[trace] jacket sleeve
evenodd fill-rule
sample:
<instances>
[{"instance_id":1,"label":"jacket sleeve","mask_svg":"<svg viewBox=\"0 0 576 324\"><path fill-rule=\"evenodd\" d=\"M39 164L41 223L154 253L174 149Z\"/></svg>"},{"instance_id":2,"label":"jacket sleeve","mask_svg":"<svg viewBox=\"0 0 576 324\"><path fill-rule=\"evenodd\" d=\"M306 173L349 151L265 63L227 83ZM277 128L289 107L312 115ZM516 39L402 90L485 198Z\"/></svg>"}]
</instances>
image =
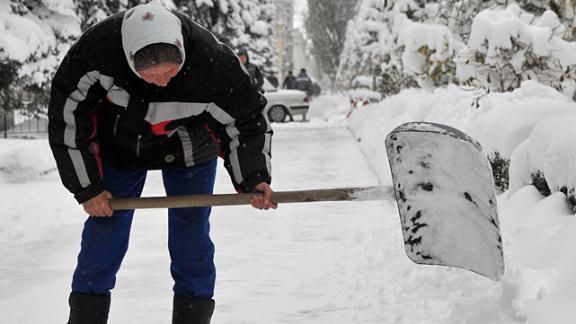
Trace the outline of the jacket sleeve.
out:
<instances>
[{"instance_id":1,"label":"jacket sleeve","mask_svg":"<svg viewBox=\"0 0 576 324\"><path fill-rule=\"evenodd\" d=\"M96 67L96 62L100 60L95 53L96 46L89 46L90 42L82 37L69 51L58 69L52 82L48 116L49 120L48 133L50 146L56 161L59 173L64 186L74 195L78 202L82 203L101 193L104 189L100 181L100 173L97 158L98 151L97 146L94 142L96 123L95 109L105 96L106 92L100 83L112 83L111 78L103 76Z\"/></svg>"},{"instance_id":2,"label":"jacket sleeve","mask_svg":"<svg viewBox=\"0 0 576 324\"><path fill-rule=\"evenodd\" d=\"M224 153L225 165L237 190L245 192L251 192L254 186L262 182L271 183L271 140L273 132L264 111L266 100L251 82L250 77L237 58L227 46L222 45L223 49L218 61L215 65L215 76L217 84L214 91L215 102L211 103L208 110L210 117L209 127L214 131L220 140L221 151Z\"/></svg>"}]
</instances>

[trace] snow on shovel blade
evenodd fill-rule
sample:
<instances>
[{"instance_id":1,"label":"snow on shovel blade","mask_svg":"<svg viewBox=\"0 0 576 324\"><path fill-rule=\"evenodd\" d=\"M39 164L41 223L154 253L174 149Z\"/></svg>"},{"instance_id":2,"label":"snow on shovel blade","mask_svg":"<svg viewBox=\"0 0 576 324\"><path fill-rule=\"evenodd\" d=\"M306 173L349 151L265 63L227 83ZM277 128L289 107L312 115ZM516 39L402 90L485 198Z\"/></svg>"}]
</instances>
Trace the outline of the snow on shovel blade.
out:
<instances>
[{"instance_id":1,"label":"snow on shovel blade","mask_svg":"<svg viewBox=\"0 0 576 324\"><path fill-rule=\"evenodd\" d=\"M410 122L402 125L393 130L386 138L386 148L392 173L395 194L401 219L406 252L409 258L419 264L441 265L466 269L495 280L500 280L504 271L502 244L491 168L478 142L458 130L445 125L421 122Z\"/></svg>"}]
</instances>

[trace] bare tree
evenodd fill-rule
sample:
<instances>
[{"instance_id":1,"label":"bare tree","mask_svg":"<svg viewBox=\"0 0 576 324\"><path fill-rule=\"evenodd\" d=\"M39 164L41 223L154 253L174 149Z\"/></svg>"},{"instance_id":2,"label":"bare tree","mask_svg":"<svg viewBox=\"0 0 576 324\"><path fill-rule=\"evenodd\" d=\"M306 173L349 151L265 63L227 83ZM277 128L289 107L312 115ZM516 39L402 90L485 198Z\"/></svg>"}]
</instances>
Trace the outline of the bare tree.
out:
<instances>
[{"instance_id":1,"label":"bare tree","mask_svg":"<svg viewBox=\"0 0 576 324\"><path fill-rule=\"evenodd\" d=\"M308 1L308 16L305 24L307 33L312 41L312 53L316 58L323 73L327 74L332 80L334 79L339 65L340 55L344 46L346 30L348 21L353 17L357 0L315 0L313 1Z\"/></svg>"}]
</instances>

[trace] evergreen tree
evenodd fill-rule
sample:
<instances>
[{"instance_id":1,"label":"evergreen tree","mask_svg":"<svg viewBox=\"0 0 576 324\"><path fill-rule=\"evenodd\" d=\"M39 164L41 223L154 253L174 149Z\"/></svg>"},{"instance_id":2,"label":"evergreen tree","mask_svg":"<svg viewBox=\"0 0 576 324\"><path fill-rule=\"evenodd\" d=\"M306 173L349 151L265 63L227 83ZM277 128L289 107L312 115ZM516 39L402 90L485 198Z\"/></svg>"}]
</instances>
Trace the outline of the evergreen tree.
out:
<instances>
[{"instance_id":1,"label":"evergreen tree","mask_svg":"<svg viewBox=\"0 0 576 324\"><path fill-rule=\"evenodd\" d=\"M22 67L31 63L31 60L24 62L12 59L5 55L4 51L0 48L0 74L3 78L0 78L0 129L6 130L10 127L9 123L13 112L17 110L26 115L36 117L45 113L49 98L49 91L45 90L50 87L47 82L41 82L33 80L29 75L22 75Z\"/></svg>"},{"instance_id":2,"label":"evergreen tree","mask_svg":"<svg viewBox=\"0 0 576 324\"><path fill-rule=\"evenodd\" d=\"M59 62L58 57L78 35L79 31L73 17L58 12L51 8L49 1L37 0L31 1L10 0L11 14L24 17L22 21L30 21L29 28L30 37L22 41L27 45L28 57L23 57L21 51L18 55L0 50L0 74L3 78L0 82L0 108L5 114L10 111L19 110L30 115L45 114L48 103L50 90L50 83ZM57 16L62 25L54 22Z\"/></svg>"},{"instance_id":3,"label":"evergreen tree","mask_svg":"<svg viewBox=\"0 0 576 324\"><path fill-rule=\"evenodd\" d=\"M499 20L499 16L505 14L508 20L515 20L516 29L512 30L491 29L474 23L469 42L459 58L458 74L461 82L483 87L497 91L511 91L519 87L523 80L537 80L541 83L551 86L571 97L576 94L576 61L573 54L575 43L569 43L562 39L563 32L559 18L551 11L546 11L540 16L535 16L532 20L525 19L531 17L528 13L515 4L504 8L497 8L483 11L475 18L480 21ZM505 43L498 42L498 38L510 40ZM536 37L533 33L535 29L540 33ZM493 37L496 33L499 37ZM540 35L547 35L539 38Z\"/></svg>"},{"instance_id":4,"label":"evergreen tree","mask_svg":"<svg viewBox=\"0 0 576 324\"><path fill-rule=\"evenodd\" d=\"M210 0L199 1L195 0L173 0L177 11L184 13L200 25L216 34L217 36L222 33L223 15L218 2L214 2Z\"/></svg>"},{"instance_id":5,"label":"evergreen tree","mask_svg":"<svg viewBox=\"0 0 576 324\"><path fill-rule=\"evenodd\" d=\"M236 51L243 47L249 50L251 61L256 64L266 73L275 72L273 33L272 23L275 16L275 7L272 0L175 0L174 3L178 11L185 13L202 26L209 30L224 43Z\"/></svg>"},{"instance_id":6,"label":"evergreen tree","mask_svg":"<svg viewBox=\"0 0 576 324\"><path fill-rule=\"evenodd\" d=\"M276 72L276 68L273 63L275 54L274 50L273 29L272 23L275 17L275 7L272 0L229 0L221 9L223 13L223 29L220 35L221 40L236 50L243 48L248 49L251 62L259 66L265 74ZM224 3L227 1L221 1L218 3Z\"/></svg>"},{"instance_id":7,"label":"evergreen tree","mask_svg":"<svg viewBox=\"0 0 576 324\"><path fill-rule=\"evenodd\" d=\"M0 129L5 130L9 128L11 113L14 109L22 105L19 99L21 92L20 88L21 86L21 81L18 72L21 66L21 62L10 59L4 55L2 50L0 50L0 55L4 58L0 58L0 75L3 75L0 79L0 114L1 120Z\"/></svg>"},{"instance_id":8,"label":"evergreen tree","mask_svg":"<svg viewBox=\"0 0 576 324\"><path fill-rule=\"evenodd\" d=\"M120 1L116 0L75 0L77 16L80 18L82 31L86 30L90 26L104 19L113 14L125 9L127 5L127 1L125 0Z\"/></svg>"}]
</instances>

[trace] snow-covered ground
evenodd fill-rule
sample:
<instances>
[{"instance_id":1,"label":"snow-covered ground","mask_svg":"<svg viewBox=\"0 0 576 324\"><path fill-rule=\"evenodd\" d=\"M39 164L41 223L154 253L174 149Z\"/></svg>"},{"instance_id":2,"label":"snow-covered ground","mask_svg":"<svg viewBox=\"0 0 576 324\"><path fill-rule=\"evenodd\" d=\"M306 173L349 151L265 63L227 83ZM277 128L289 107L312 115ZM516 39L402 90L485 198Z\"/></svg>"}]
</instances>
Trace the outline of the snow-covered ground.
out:
<instances>
[{"instance_id":1,"label":"snow-covered ground","mask_svg":"<svg viewBox=\"0 0 576 324\"><path fill-rule=\"evenodd\" d=\"M576 222L561 193L544 198L532 186L524 186L513 192L507 192L499 196L500 219L504 241L506 269L502 282L495 282L467 271L442 267L416 265L406 257L396 205L391 201L287 204L274 211L262 212L246 207L218 207L213 210L212 231L217 251L216 259L218 271L214 323L535 323L569 324L576 317L573 273L576 269ZM46 140L14 140L0 140L0 214L3 221L0 231L0 310L3 323L63 323L67 315L67 297L84 218L82 210L60 184ZM389 130L406 121L423 120L444 123L468 132L483 109L514 106L532 91L506 96L489 96L483 99L481 109L470 108L476 93L453 87L434 91L408 90L379 104L358 108L348 120L344 117L349 104L346 96L325 96L313 101L309 123L276 124L273 151L273 186L275 190L308 189L347 186L391 185L383 139ZM163 210L137 211L131 238L131 246L118 277L117 287L114 291L110 323L169 323L171 303L171 282L166 241L166 218ZM163 195L161 180L157 172L150 172L144 195ZM218 193L233 192L223 168L216 183Z\"/></svg>"}]
</instances>

